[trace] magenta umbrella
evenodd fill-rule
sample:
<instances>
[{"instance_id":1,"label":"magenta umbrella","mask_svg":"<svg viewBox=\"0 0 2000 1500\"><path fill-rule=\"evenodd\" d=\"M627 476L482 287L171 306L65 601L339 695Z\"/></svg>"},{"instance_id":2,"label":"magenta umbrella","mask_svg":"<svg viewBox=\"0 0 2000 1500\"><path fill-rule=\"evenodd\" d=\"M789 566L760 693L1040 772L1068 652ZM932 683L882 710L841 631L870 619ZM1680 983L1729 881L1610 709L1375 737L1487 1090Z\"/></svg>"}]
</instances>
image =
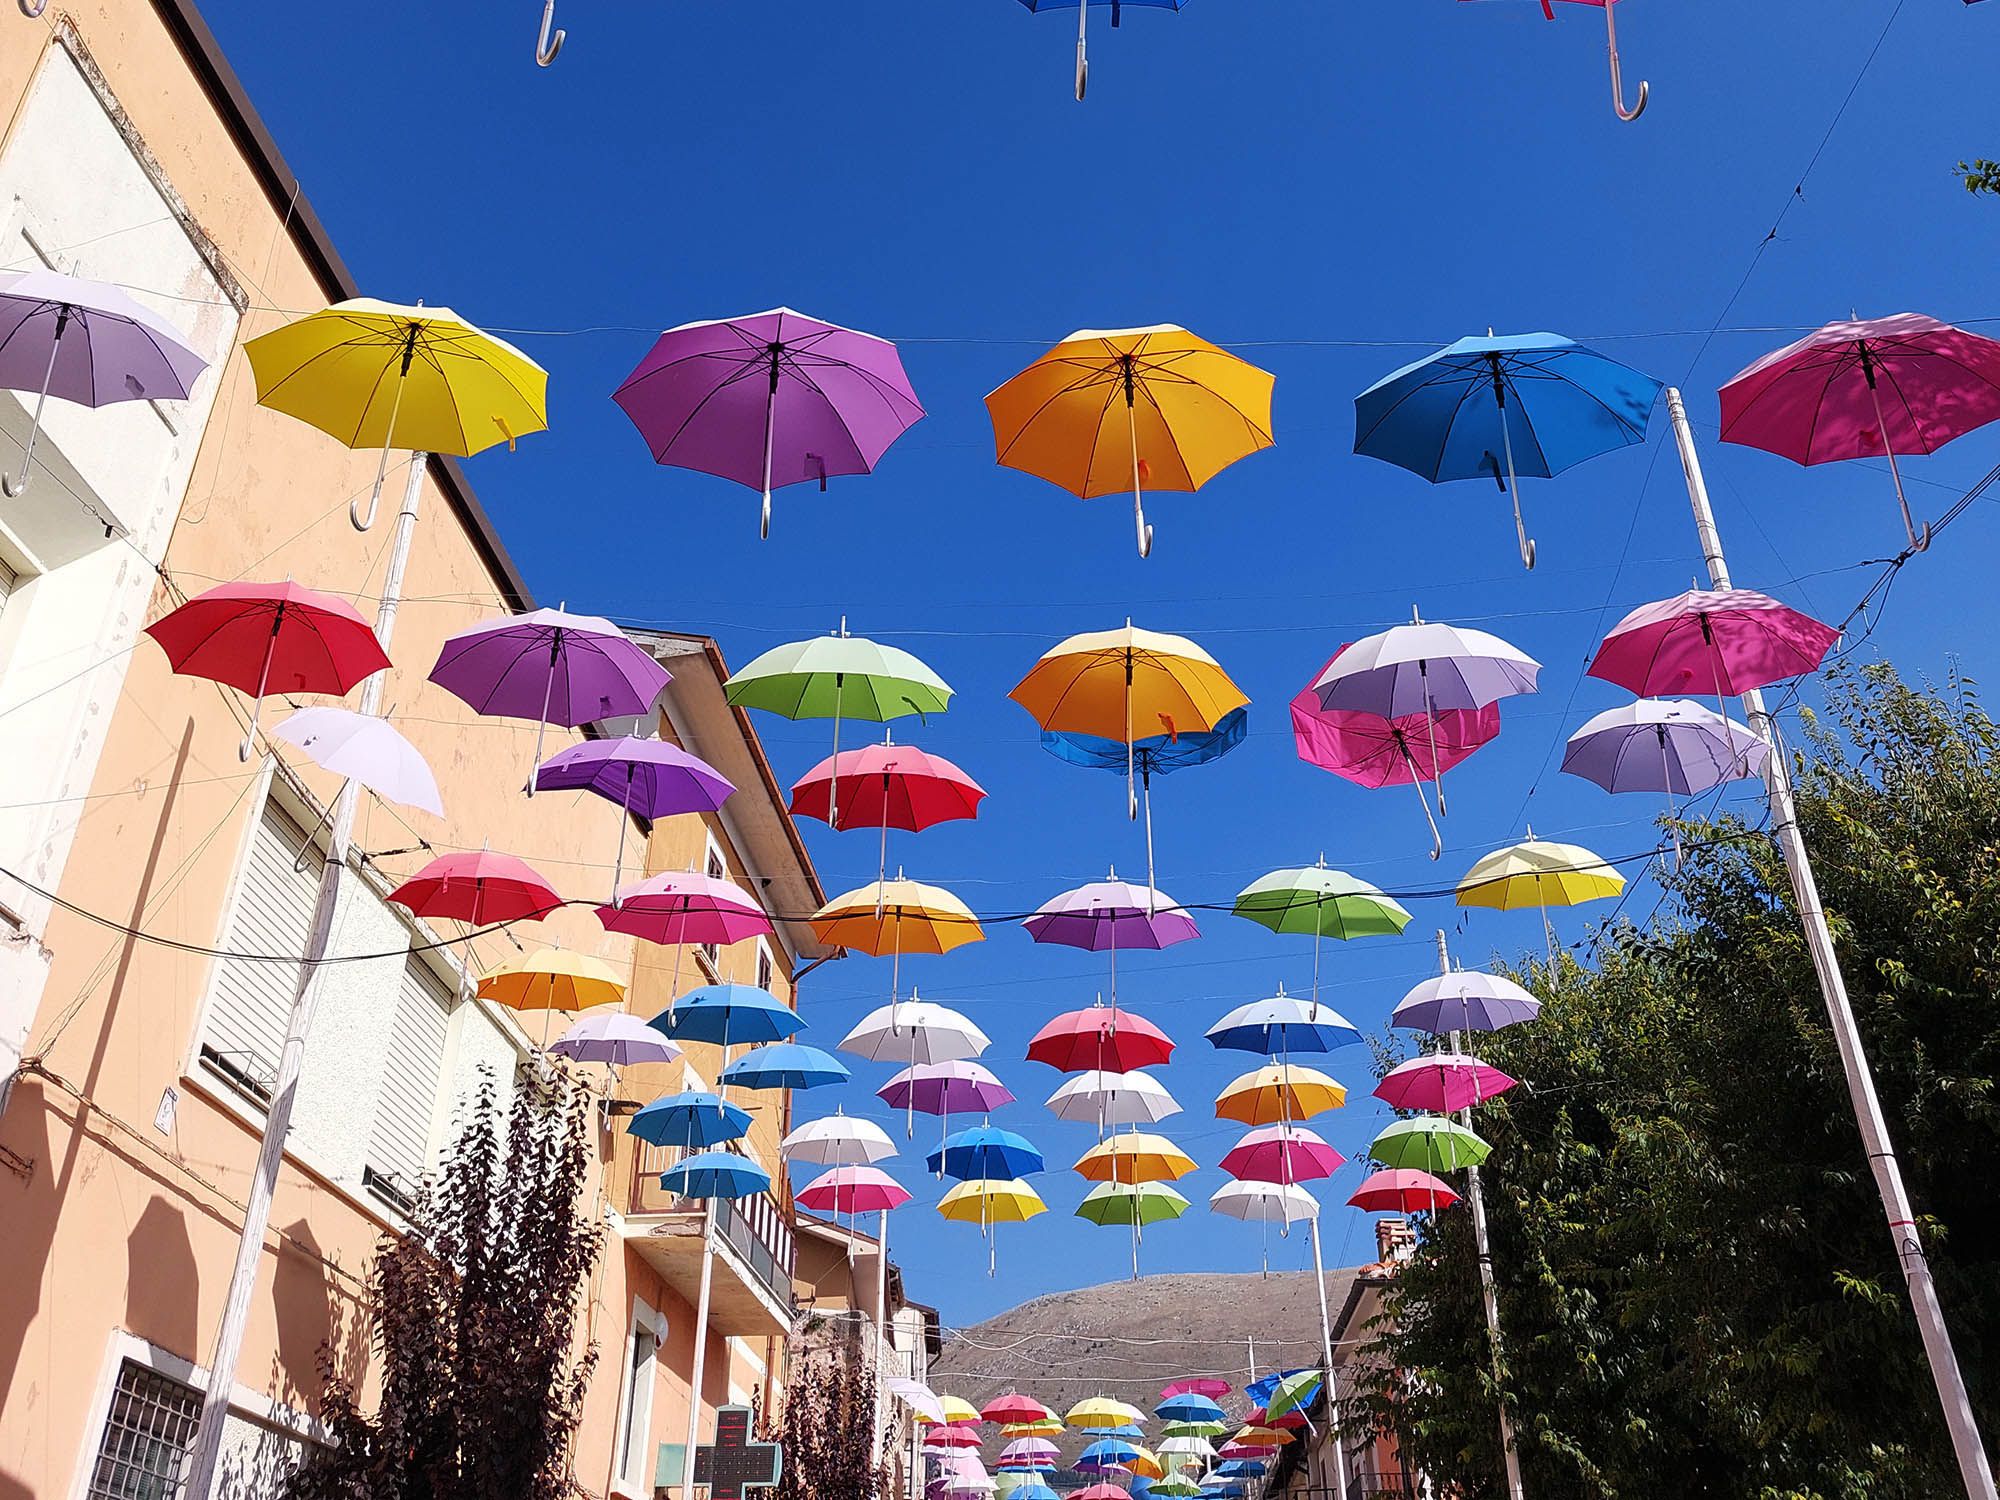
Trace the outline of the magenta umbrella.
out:
<instances>
[{"instance_id":1,"label":"magenta umbrella","mask_svg":"<svg viewBox=\"0 0 2000 1500\"><path fill-rule=\"evenodd\" d=\"M1296 1124L1278 1124L1249 1130L1223 1159L1220 1165L1238 1179L1289 1184L1331 1176L1346 1159L1314 1131Z\"/></svg>"},{"instance_id":2,"label":"magenta umbrella","mask_svg":"<svg viewBox=\"0 0 2000 1500\"><path fill-rule=\"evenodd\" d=\"M669 993L669 1011L677 994L681 951L687 944L728 944L772 932L771 922L752 894L730 881L699 871L665 873L617 887L612 903L597 907L597 916L605 929L676 948Z\"/></svg>"},{"instance_id":3,"label":"magenta umbrella","mask_svg":"<svg viewBox=\"0 0 2000 1500\"><path fill-rule=\"evenodd\" d=\"M1880 456L1887 458L1911 548L1920 551L1929 545L1930 527L1916 530L1901 482L1896 455L1928 454L1964 433L2000 418L2000 343L1918 314L1906 313L1877 319L1831 323L1750 365L1720 388L1721 437L1725 441L1757 447L1804 464Z\"/></svg>"},{"instance_id":4,"label":"magenta umbrella","mask_svg":"<svg viewBox=\"0 0 2000 1500\"><path fill-rule=\"evenodd\" d=\"M912 1194L880 1168L864 1165L841 1165L821 1173L795 1194L796 1201L812 1211L833 1213L888 1212L911 1200Z\"/></svg>"},{"instance_id":5,"label":"magenta umbrella","mask_svg":"<svg viewBox=\"0 0 2000 1500\"><path fill-rule=\"evenodd\" d=\"M1634 609L1608 633L1589 669L1589 675L1610 681L1643 697L1663 697L1690 691L1714 692L1720 710L1722 699L1815 671L1840 632L1757 592L1746 590L1694 590Z\"/></svg>"},{"instance_id":6,"label":"magenta umbrella","mask_svg":"<svg viewBox=\"0 0 2000 1500\"><path fill-rule=\"evenodd\" d=\"M836 476L869 473L892 442L924 415L892 342L824 322L783 307L736 319L689 323L666 331L614 394L659 463L713 474L763 491L761 535L769 536L772 488Z\"/></svg>"},{"instance_id":7,"label":"magenta umbrella","mask_svg":"<svg viewBox=\"0 0 2000 1500\"><path fill-rule=\"evenodd\" d=\"M1449 1052L1417 1056L1399 1065L1385 1075L1372 1093L1394 1108L1449 1113L1462 1111L1515 1087L1518 1080L1468 1054Z\"/></svg>"}]
</instances>

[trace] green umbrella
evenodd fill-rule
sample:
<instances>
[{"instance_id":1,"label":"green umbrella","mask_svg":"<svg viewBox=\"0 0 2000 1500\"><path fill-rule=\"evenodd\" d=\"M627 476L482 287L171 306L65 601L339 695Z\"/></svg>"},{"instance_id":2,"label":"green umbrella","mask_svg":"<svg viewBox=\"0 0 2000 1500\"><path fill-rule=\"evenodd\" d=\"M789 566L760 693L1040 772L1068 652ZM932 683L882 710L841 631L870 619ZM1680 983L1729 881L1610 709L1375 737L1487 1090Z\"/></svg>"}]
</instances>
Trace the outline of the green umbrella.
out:
<instances>
[{"instance_id":1,"label":"green umbrella","mask_svg":"<svg viewBox=\"0 0 2000 1500\"><path fill-rule=\"evenodd\" d=\"M1280 934L1311 935L1314 939L1314 1000L1317 996L1320 938L1327 937L1342 939L1399 935L1412 919L1409 912L1377 888L1342 871L1327 868L1322 858L1315 866L1272 871L1238 893L1233 912Z\"/></svg>"},{"instance_id":2,"label":"green umbrella","mask_svg":"<svg viewBox=\"0 0 2000 1500\"><path fill-rule=\"evenodd\" d=\"M1149 1487L1149 1493L1156 1496L1168 1497L1168 1500L1180 1500L1184 1497L1192 1497L1201 1495L1201 1486L1177 1469L1164 1479L1152 1482Z\"/></svg>"},{"instance_id":3,"label":"green umbrella","mask_svg":"<svg viewBox=\"0 0 2000 1500\"><path fill-rule=\"evenodd\" d=\"M1230 1429L1226 1424L1219 1422L1191 1421L1178 1421L1165 1424L1161 1430L1162 1438L1189 1437L1207 1438L1220 1435Z\"/></svg>"},{"instance_id":4,"label":"green umbrella","mask_svg":"<svg viewBox=\"0 0 2000 1500\"><path fill-rule=\"evenodd\" d=\"M1385 1166L1436 1173L1482 1164L1490 1153L1490 1145L1469 1129L1442 1117L1425 1116L1397 1122L1384 1129L1371 1144L1369 1155Z\"/></svg>"},{"instance_id":5,"label":"green umbrella","mask_svg":"<svg viewBox=\"0 0 2000 1500\"><path fill-rule=\"evenodd\" d=\"M1321 1380L1321 1372L1315 1369L1293 1373L1279 1380L1266 1406L1267 1421L1296 1410L1303 1411L1317 1393Z\"/></svg>"},{"instance_id":6,"label":"green umbrella","mask_svg":"<svg viewBox=\"0 0 2000 1500\"><path fill-rule=\"evenodd\" d=\"M1132 1184L1109 1182L1094 1187L1084 1198L1075 1211L1075 1215L1102 1226L1129 1225L1132 1230L1132 1259L1134 1280L1139 1276L1139 1244L1142 1225L1180 1217L1191 1206L1187 1199L1171 1187L1154 1182Z\"/></svg>"}]
</instances>

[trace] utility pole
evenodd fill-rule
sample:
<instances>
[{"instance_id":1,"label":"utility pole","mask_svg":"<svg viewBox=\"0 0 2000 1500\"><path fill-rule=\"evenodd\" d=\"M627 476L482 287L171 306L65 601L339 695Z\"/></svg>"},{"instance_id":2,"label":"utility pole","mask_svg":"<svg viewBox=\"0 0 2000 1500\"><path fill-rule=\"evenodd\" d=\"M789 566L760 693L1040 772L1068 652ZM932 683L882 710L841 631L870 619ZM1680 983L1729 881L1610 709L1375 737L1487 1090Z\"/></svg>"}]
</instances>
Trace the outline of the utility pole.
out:
<instances>
[{"instance_id":1,"label":"utility pole","mask_svg":"<svg viewBox=\"0 0 2000 1500\"><path fill-rule=\"evenodd\" d=\"M1768 747L1766 782L1773 830L1787 864L1805 936L1841 1058L1853 1111L1901 1265L1968 1500L1996 1500L1995 1480L1978 1431L1852 1008L1797 817L1787 761L1760 691L1742 693L1746 718ZM1732 587L1681 394L1670 386L1664 392L1712 589L1725 590Z\"/></svg>"}]
</instances>

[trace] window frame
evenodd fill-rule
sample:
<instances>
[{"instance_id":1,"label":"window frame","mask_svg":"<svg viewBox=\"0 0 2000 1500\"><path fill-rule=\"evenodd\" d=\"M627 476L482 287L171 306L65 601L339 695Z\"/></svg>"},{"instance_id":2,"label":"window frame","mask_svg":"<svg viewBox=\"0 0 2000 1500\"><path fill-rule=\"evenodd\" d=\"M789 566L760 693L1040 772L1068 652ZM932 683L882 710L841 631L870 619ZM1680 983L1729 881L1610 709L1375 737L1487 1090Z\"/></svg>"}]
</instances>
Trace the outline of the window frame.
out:
<instances>
[{"instance_id":1,"label":"window frame","mask_svg":"<svg viewBox=\"0 0 2000 1500\"><path fill-rule=\"evenodd\" d=\"M612 1493L648 1500L652 1490L651 1477L654 1471L652 1432L653 1407L657 1398L659 1368L665 1355L670 1321L636 1294L632 1299L630 1320L622 1346L617 1423L612 1436L614 1447L613 1472L609 1487ZM645 1369L645 1392L638 1389L642 1367L636 1356L641 1333L651 1336L652 1346Z\"/></svg>"},{"instance_id":2,"label":"window frame","mask_svg":"<svg viewBox=\"0 0 2000 1500\"><path fill-rule=\"evenodd\" d=\"M727 880L729 867L726 853L712 830L704 829L705 848L703 871L711 878ZM720 983L720 945L713 943L698 944L697 952L713 978Z\"/></svg>"}]
</instances>

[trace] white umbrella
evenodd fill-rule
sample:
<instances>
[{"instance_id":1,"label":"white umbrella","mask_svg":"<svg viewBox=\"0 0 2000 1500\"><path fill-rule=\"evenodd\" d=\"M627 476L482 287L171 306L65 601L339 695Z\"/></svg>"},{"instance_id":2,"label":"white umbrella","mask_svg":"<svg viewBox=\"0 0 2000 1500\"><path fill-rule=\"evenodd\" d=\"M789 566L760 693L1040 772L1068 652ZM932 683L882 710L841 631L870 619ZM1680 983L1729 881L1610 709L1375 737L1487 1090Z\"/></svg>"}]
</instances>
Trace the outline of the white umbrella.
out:
<instances>
[{"instance_id":1,"label":"white umbrella","mask_svg":"<svg viewBox=\"0 0 2000 1500\"><path fill-rule=\"evenodd\" d=\"M1175 1468L1183 1467L1188 1460L1195 1458L1212 1459L1217 1456L1217 1450L1206 1439L1196 1436L1184 1436L1164 1439L1154 1451L1161 1459L1175 1458L1181 1460L1168 1466Z\"/></svg>"},{"instance_id":2,"label":"white umbrella","mask_svg":"<svg viewBox=\"0 0 2000 1500\"><path fill-rule=\"evenodd\" d=\"M932 1422L941 1423L945 1422L945 1412L940 1398L924 1383L907 1377L891 1376L883 1382L889 1393Z\"/></svg>"},{"instance_id":3,"label":"white umbrella","mask_svg":"<svg viewBox=\"0 0 2000 1500\"><path fill-rule=\"evenodd\" d=\"M836 1114L802 1123L782 1140L780 1148L786 1159L821 1166L866 1165L896 1155L896 1150L886 1132L870 1120Z\"/></svg>"},{"instance_id":4,"label":"white umbrella","mask_svg":"<svg viewBox=\"0 0 2000 1500\"><path fill-rule=\"evenodd\" d=\"M990 1039L970 1019L946 1006L922 1001L913 993L910 999L874 1009L838 1043L840 1049L873 1061L892 1061L908 1065L962 1060L979 1056L990 1044Z\"/></svg>"},{"instance_id":5,"label":"white umbrella","mask_svg":"<svg viewBox=\"0 0 2000 1500\"><path fill-rule=\"evenodd\" d=\"M1296 1222L1317 1219L1320 1205L1311 1193L1298 1186L1254 1181L1233 1181L1216 1190L1210 1197L1211 1211L1250 1222L1274 1223L1287 1226Z\"/></svg>"},{"instance_id":6,"label":"white umbrella","mask_svg":"<svg viewBox=\"0 0 2000 1500\"><path fill-rule=\"evenodd\" d=\"M1047 1106L1060 1120L1096 1122L1103 1126L1155 1123L1180 1111L1181 1107L1161 1083L1143 1070L1121 1072L1090 1070L1067 1080L1047 1099Z\"/></svg>"},{"instance_id":7,"label":"white umbrella","mask_svg":"<svg viewBox=\"0 0 2000 1500\"><path fill-rule=\"evenodd\" d=\"M298 710L272 729L273 736L297 747L323 769L359 782L389 800L442 816L444 811L434 776L421 754L399 732L381 718L331 706L316 706Z\"/></svg>"}]
</instances>

